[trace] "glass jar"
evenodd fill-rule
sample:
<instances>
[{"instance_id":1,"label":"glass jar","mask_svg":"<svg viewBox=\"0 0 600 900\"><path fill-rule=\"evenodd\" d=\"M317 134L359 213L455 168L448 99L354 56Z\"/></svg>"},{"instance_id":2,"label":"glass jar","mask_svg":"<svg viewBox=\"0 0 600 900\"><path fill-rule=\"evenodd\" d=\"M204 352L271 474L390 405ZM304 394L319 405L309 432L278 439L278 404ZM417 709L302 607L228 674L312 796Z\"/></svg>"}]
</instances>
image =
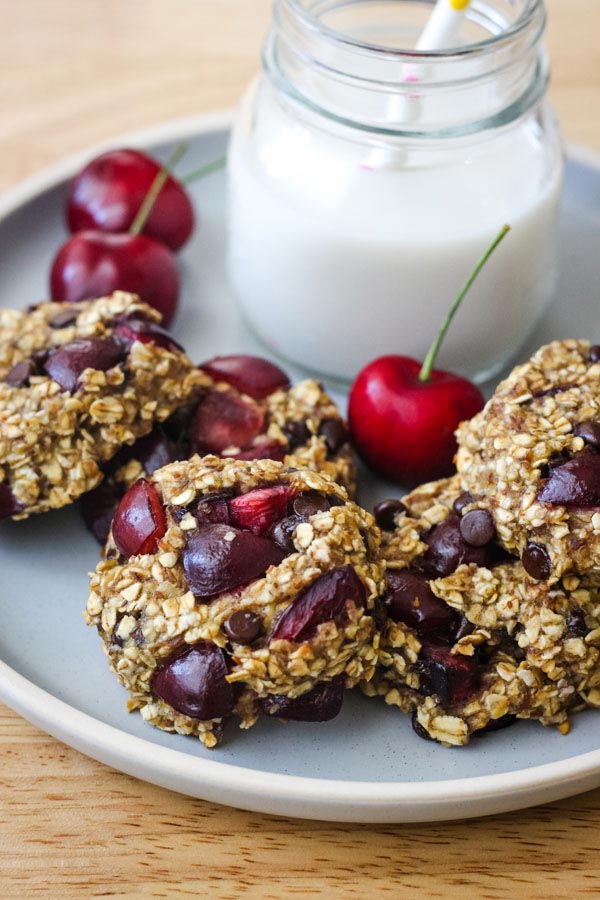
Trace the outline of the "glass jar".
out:
<instances>
[{"instance_id":1,"label":"glass jar","mask_svg":"<svg viewBox=\"0 0 600 900\"><path fill-rule=\"evenodd\" d=\"M242 100L229 150L229 277L245 318L274 353L317 373L349 380L375 356L399 352L422 360L457 293L488 244L506 222L512 229L487 265L459 311L435 364L482 381L501 368L527 338L554 291L556 271L555 243L563 163L559 130L545 99L549 71L540 40L546 23L542 0L473 0L463 24L459 47L441 52L410 51L433 6L408 0L274 0L274 25L264 48L264 71Z\"/></svg>"}]
</instances>

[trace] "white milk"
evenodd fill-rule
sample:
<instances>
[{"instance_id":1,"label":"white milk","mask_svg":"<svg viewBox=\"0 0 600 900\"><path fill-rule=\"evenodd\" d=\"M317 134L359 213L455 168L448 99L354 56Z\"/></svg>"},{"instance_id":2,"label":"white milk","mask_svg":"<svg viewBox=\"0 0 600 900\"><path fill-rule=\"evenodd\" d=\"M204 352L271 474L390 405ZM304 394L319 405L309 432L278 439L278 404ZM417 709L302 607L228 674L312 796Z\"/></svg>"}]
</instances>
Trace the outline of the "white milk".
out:
<instances>
[{"instance_id":1,"label":"white milk","mask_svg":"<svg viewBox=\"0 0 600 900\"><path fill-rule=\"evenodd\" d=\"M527 337L552 294L556 270L555 241L562 168L558 137L548 113L529 116L485 134L415 143L394 162L370 167L371 156L360 138L351 140L298 115L264 80L257 90L252 88L242 105L229 151L229 276L247 321L272 351L318 373L352 380L362 366L381 354L398 353L423 359L451 304L484 250L505 222L512 228L472 288L450 329L436 365L482 379L501 367Z\"/></svg>"}]
</instances>

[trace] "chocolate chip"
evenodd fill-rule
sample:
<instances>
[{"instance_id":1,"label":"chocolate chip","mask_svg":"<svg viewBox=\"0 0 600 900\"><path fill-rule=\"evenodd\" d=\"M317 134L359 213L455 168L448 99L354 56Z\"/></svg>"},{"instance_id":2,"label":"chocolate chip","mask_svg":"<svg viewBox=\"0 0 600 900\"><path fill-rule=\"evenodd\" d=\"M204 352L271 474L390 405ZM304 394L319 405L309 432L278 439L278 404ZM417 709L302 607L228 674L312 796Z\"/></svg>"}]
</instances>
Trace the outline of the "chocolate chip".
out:
<instances>
[{"instance_id":1,"label":"chocolate chip","mask_svg":"<svg viewBox=\"0 0 600 900\"><path fill-rule=\"evenodd\" d=\"M482 736L488 733L501 730L514 724L517 720L516 715L511 714L507 714L497 719L491 719L483 728L479 729L473 733L473 736Z\"/></svg>"},{"instance_id":2,"label":"chocolate chip","mask_svg":"<svg viewBox=\"0 0 600 900\"><path fill-rule=\"evenodd\" d=\"M325 440L329 454L333 455L337 453L341 448L349 439L348 431L345 425L341 419L333 418L322 420L319 430L319 433Z\"/></svg>"},{"instance_id":3,"label":"chocolate chip","mask_svg":"<svg viewBox=\"0 0 600 900\"><path fill-rule=\"evenodd\" d=\"M301 491L295 498L293 502L293 512L298 516L304 519L308 519L312 515L329 510L330 506L329 502L325 495L315 490Z\"/></svg>"},{"instance_id":4,"label":"chocolate chip","mask_svg":"<svg viewBox=\"0 0 600 900\"><path fill-rule=\"evenodd\" d=\"M79 312L73 308L64 308L57 313L49 322L50 327L58 329L63 328L75 322Z\"/></svg>"},{"instance_id":5,"label":"chocolate chip","mask_svg":"<svg viewBox=\"0 0 600 900\"><path fill-rule=\"evenodd\" d=\"M37 370L35 364L31 361L21 361L13 366L6 377L4 382L15 388L22 387L29 384L29 380L32 375L36 374Z\"/></svg>"},{"instance_id":6,"label":"chocolate chip","mask_svg":"<svg viewBox=\"0 0 600 900\"><path fill-rule=\"evenodd\" d=\"M600 362L600 345L594 345L590 347L589 356L590 362L595 363Z\"/></svg>"},{"instance_id":7,"label":"chocolate chip","mask_svg":"<svg viewBox=\"0 0 600 900\"><path fill-rule=\"evenodd\" d=\"M291 420L286 423L283 429L283 433L288 441L289 449L292 450L307 443L310 440L311 434L306 424L303 420Z\"/></svg>"},{"instance_id":8,"label":"chocolate chip","mask_svg":"<svg viewBox=\"0 0 600 900\"><path fill-rule=\"evenodd\" d=\"M572 611L568 616L566 620L567 631L571 635L582 637L588 633L588 629L585 620L585 616L582 610L577 609Z\"/></svg>"},{"instance_id":9,"label":"chocolate chip","mask_svg":"<svg viewBox=\"0 0 600 900\"><path fill-rule=\"evenodd\" d=\"M238 610L229 616L224 625L224 629L227 635L232 641L243 644L251 644L261 633L263 629L262 623L260 618L252 612L244 610Z\"/></svg>"},{"instance_id":10,"label":"chocolate chip","mask_svg":"<svg viewBox=\"0 0 600 900\"><path fill-rule=\"evenodd\" d=\"M487 510L477 509L469 512L461 519L460 526L460 531L463 538L470 546L479 547L483 547L493 539L495 532L494 522L491 513Z\"/></svg>"},{"instance_id":11,"label":"chocolate chip","mask_svg":"<svg viewBox=\"0 0 600 900\"><path fill-rule=\"evenodd\" d=\"M464 615L461 616L461 620L454 637L454 641L457 642L462 638L470 634L474 631L475 627Z\"/></svg>"},{"instance_id":12,"label":"chocolate chip","mask_svg":"<svg viewBox=\"0 0 600 900\"><path fill-rule=\"evenodd\" d=\"M579 423L574 430L575 435L580 437L590 446L596 449L600 449L600 422L589 421L587 422Z\"/></svg>"},{"instance_id":13,"label":"chocolate chip","mask_svg":"<svg viewBox=\"0 0 600 900\"><path fill-rule=\"evenodd\" d=\"M474 502L474 498L467 492L465 491L455 500L453 506L453 510L459 515L461 515L464 508L468 505Z\"/></svg>"},{"instance_id":14,"label":"chocolate chip","mask_svg":"<svg viewBox=\"0 0 600 900\"><path fill-rule=\"evenodd\" d=\"M551 562L546 550L543 546L533 543L529 543L525 548L522 555L522 563L527 573L536 580L544 580L549 577L551 570Z\"/></svg>"},{"instance_id":15,"label":"chocolate chip","mask_svg":"<svg viewBox=\"0 0 600 900\"><path fill-rule=\"evenodd\" d=\"M273 526L270 531L270 536L276 545L288 555L297 551L293 541L293 534L298 524L302 521L299 517L294 515L282 519Z\"/></svg>"},{"instance_id":16,"label":"chocolate chip","mask_svg":"<svg viewBox=\"0 0 600 900\"><path fill-rule=\"evenodd\" d=\"M432 741L433 739L425 729L419 722L417 716L417 712L415 709L413 712L411 721L412 727L415 732L420 738L428 741Z\"/></svg>"},{"instance_id":17,"label":"chocolate chip","mask_svg":"<svg viewBox=\"0 0 600 900\"><path fill-rule=\"evenodd\" d=\"M376 504L373 511L376 522L383 530L392 531L395 527L395 516L401 513L406 512L406 508L401 500L390 498Z\"/></svg>"}]
</instances>

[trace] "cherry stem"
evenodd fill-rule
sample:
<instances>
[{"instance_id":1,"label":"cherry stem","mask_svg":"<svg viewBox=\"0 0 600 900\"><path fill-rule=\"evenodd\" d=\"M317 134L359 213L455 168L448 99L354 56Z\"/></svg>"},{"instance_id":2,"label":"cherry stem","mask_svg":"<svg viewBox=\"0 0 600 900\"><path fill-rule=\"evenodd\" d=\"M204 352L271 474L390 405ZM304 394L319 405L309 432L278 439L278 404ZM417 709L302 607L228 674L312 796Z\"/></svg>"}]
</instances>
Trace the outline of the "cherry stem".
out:
<instances>
[{"instance_id":1,"label":"cherry stem","mask_svg":"<svg viewBox=\"0 0 600 900\"><path fill-rule=\"evenodd\" d=\"M170 175L171 171L184 154L187 152L187 144L181 143L173 152L169 158L156 175L145 197L129 230L132 235L139 235L143 229L159 194Z\"/></svg>"},{"instance_id":2,"label":"cherry stem","mask_svg":"<svg viewBox=\"0 0 600 900\"><path fill-rule=\"evenodd\" d=\"M227 161L227 157L222 157L214 161L205 165L178 179L181 183L186 185L202 178L224 167Z\"/></svg>"},{"instance_id":3,"label":"cherry stem","mask_svg":"<svg viewBox=\"0 0 600 900\"><path fill-rule=\"evenodd\" d=\"M487 249L473 270L452 306L438 334L429 350L419 373L418 381L427 382L430 378L434 363L441 345L453 319L463 300L482 269L493 252L510 230L510 225L504 225Z\"/></svg>"}]
</instances>

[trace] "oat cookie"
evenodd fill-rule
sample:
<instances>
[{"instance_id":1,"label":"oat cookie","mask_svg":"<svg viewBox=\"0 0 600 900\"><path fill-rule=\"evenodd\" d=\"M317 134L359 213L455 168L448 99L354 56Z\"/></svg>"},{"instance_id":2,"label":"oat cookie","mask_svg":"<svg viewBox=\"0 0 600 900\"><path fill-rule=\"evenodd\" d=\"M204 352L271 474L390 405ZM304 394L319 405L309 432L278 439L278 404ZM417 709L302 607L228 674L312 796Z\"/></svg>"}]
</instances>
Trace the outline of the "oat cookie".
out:
<instances>
[{"instance_id":1,"label":"oat cookie","mask_svg":"<svg viewBox=\"0 0 600 900\"><path fill-rule=\"evenodd\" d=\"M215 381L206 387L198 403L180 409L169 419L131 447L127 447L109 463L103 483L83 500L82 510L87 526L100 543L104 544L116 506L126 489L138 479L173 461L186 459L195 453L211 453L228 458L246 460L268 458L296 467L306 467L325 474L345 487L353 497L356 484L356 467L347 429L334 403L317 380L307 380L290 387L286 374L270 362L253 356L219 357L202 365L203 371ZM232 374L224 364L229 359L238 362ZM233 379L226 383L224 376Z\"/></svg>"},{"instance_id":2,"label":"oat cookie","mask_svg":"<svg viewBox=\"0 0 600 900\"><path fill-rule=\"evenodd\" d=\"M123 446L150 432L154 422L166 419L178 406L195 397L208 378L196 369L181 349L159 326L160 315L130 294L118 292L108 297L78 304L43 303L29 310L0 309L0 518L25 519L28 515L64 506L96 486L103 477L102 466Z\"/></svg>"},{"instance_id":3,"label":"oat cookie","mask_svg":"<svg viewBox=\"0 0 600 900\"><path fill-rule=\"evenodd\" d=\"M519 366L500 384L482 412L460 426L457 433L459 444L457 465L463 489L472 495L474 507L487 508L492 514L499 539L506 548L520 557L531 577L558 579L567 571L583 573L600 569L600 348L582 340L554 341L537 351L531 359Z\"/></svg>"},{"instance_id":4,"label":"oat cookie","mask_svg":"<svg viewBox=\"0 0 600 900\"><path fill-rule=\"evenodd\" d=\"M372 677L376 656L375 602L382 585L382 565L378 558L380 532L370 515L348 500L344 489L317 472L287 467L272 460L245 461L193 456L190 460L171 464L131 487L115 514L106 557L93 573L85 620L98 628L111 667L130 694L129 709L139 709L146 721L168 731L197 735L209 748L219 741L225 720L235 713L248 728L261 713L288 719L324 721L338 712L344 689Z\"/></svg>"},{"instance_id":5,"label":"oat cookie","mask_svg":"<svg viewBox=\"0 0 600 900\"><path fill-rule=\"evenodd\" d=\"M496 544L491 516L485 511L470 511L456 476L418 488L402 500L406 509L395 512L394 529L383 533L382 555L387 562L385 604L389 618L381 634L378 672L364 692L385 697L386 701L412 714L416 732L449 745L464 745L475 732L497 728L518 718L530 718L568 730L568 713L586 705L600 705L600 576L566 576L552 583L530 579L519 560L508 556Z\"/></svg>"}]
</instances>

